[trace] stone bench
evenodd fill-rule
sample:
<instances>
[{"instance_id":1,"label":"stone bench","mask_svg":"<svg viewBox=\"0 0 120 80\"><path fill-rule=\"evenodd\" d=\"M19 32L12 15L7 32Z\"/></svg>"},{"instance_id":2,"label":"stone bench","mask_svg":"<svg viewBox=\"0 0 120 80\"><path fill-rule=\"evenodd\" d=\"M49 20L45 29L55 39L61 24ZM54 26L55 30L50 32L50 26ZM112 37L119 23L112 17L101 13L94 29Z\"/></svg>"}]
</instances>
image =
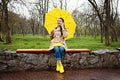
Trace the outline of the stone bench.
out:
<instances>
[{"instance_id":1,"label":"stone bench","mask_svg":"<svg viewBox=\"0 0 120 80\"><path fill-rule=\"evenodd\" d=\"M55 70L56 64L56 59L54 54L52 53L54 52L47 49L17 49L16 51L6 50L0 50L0 71L15 71L32 70ZM70 69L77 69L94 68L120 68L120 51L118 50L102 50L92 51L88 49L68 49L65 54L63 59L62 60L65 70Z\"/></svg>"},{"instance_id":2,"label":"stone bench","mask_svg":"<svg viewBox=\"0 0 120 80\"><path fill-rule=\"evenodd\" d=\"M48 49L17 49L16 52L19 53L33 53L35 54L38 53L36 54L41 53L53 53L53 51ZM75 53L86 52L91 53L92 51L88 49L68 49L67 48L66 53Z\"/></svg>"}]
</instances>

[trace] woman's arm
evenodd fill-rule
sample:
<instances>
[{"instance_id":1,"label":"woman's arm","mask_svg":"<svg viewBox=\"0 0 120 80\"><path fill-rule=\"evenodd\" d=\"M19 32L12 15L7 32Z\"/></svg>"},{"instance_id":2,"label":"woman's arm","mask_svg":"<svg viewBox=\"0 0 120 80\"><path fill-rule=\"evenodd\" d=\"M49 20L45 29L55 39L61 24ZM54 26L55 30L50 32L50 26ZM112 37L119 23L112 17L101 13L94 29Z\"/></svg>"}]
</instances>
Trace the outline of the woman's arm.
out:
<instances>
[{"instance_id":1,"label":"woman's arm","mask_svg":"<svg viewBox=\"0 0 120 80\"><path fill-rule=\"evenodd\" d=\"M63 38L66 38L68 36L68 32L66 28L65 27L64 23L61 23L62 32L63 34Z\"/></svg>"},{"instance_id":2,"label":"woman's arm","mask_svg":"<svg viewBox=\"0 0 120 80\"><path fill-rule=\"evenodd\" d=\"M68 35L68 33L67 29L63 29L63 36L65 39Z\"/></svg>"},{"instance_id":3,"label":"woman's arm","mask_svg":"<svg viewBox=\"0 0 120 80\"><path fill-rule=\"evenodd\" d=\"M50 36L51 41L52 40L54 35L54 30L52 30Z\"/></svg>"}]
</instances>

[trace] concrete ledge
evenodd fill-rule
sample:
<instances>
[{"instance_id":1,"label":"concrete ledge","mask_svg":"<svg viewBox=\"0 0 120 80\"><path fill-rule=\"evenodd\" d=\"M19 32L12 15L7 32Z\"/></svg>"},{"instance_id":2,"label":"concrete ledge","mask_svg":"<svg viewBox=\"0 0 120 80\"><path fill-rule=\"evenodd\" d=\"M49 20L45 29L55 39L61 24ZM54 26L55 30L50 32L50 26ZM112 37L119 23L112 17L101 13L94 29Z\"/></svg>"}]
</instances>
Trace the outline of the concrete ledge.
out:
<instances>
[{"instance_id":1,"label":"concrete ledge","mask_svg":"<svg viewBox=\"0 0 120 80\"><path fill-rule=\"evenodd\" d=\"M16 52L19 53L52 53L54 52L48 49L17 49ZM92 52L91 50L87 49L68 49L67 48L66 53L74 53L87 52L89 53Z\"/></svg>"}]
</instances>

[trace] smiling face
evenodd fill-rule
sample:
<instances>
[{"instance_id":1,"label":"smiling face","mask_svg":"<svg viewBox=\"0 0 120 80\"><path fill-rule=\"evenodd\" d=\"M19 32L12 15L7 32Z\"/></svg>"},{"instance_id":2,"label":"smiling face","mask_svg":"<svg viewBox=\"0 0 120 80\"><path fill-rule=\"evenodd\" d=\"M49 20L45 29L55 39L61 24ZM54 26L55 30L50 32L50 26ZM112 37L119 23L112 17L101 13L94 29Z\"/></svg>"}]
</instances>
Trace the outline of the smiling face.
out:
<instances>
[{"instance_id":1,"label":"smiling face","mask_svg":"<svg viewBox=\"0 0 120 80\"><path fill-rule=\"evenodd\" d=\"M62 19L59 18L57 21L57 25L60 27L64 22L63 23Z\"/></svg>"}]
</instances>

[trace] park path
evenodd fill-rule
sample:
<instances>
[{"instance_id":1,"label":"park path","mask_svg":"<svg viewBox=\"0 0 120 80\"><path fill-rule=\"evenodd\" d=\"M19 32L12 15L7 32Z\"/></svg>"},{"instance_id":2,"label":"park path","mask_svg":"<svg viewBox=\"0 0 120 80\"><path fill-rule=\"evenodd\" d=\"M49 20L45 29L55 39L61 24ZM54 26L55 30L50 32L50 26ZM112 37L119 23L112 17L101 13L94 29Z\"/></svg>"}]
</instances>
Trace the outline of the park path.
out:
<instances>
[{"instance_id":1,"label":"park path","mask_svg":"<svg viewBox=\"0 0 120 80\"><path fill-rule=\"evenodd\" d=\"M67 71L63 74L61 74L55 71L27 71L11 72L0 72L0 80L120 80L120 69L85 69L81 70L82 69L78 70L65 70Z\"/></svg>"}]
</instances>

